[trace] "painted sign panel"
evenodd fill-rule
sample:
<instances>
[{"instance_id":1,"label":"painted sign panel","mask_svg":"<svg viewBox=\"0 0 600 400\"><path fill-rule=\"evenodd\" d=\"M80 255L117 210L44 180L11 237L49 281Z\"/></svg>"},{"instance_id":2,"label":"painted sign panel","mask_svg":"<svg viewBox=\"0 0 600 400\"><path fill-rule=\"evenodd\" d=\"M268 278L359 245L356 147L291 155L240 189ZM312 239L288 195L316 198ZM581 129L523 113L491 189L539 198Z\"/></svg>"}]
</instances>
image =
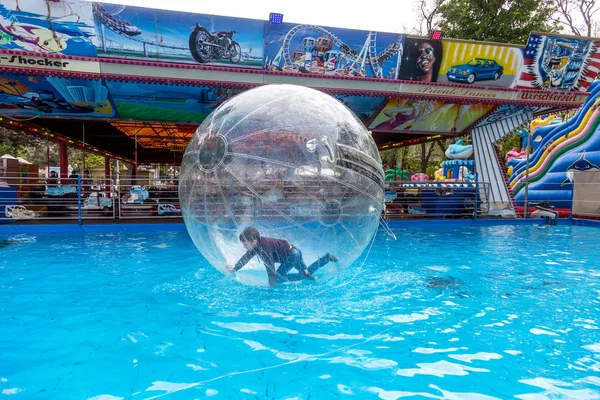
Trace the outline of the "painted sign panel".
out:
<instances>
[{"instance_id":1,"label":"painted sign panel","mask_svg":"<svg viewBox=\"0 0 600 400\"><path fill-rule=\"evenodd\" d=\"M382 132L409 131L451 133L460 133L495 107L490 104L457 104L434 101L407 99L390 99L384 108L370 125L369 129Z\"/></svg>"},{"instance_id":2,"label":"painted sign panel","mask_svg":"<svg viewBox=\"0 0 600 400\"><path fill-rule=\"evenodd\" d=\"M185 62L213 65L229 65L233 64L237 67L262 68L262 60L264 21L187 13L103 3L93 3L93 11L98 35L96 41L99 55L120 58L127 58Z\"/></svg>"},{"instance_id":3,"label":"painted sign panel","mask_svg":"<svg viewBox=\"0 0 600 400\"><path fill-rule=\"evenodd\" d=\"M33 1L3 0L0 4L0 48L41 53L60 53L68 55L91 56L96 56L96 49L90 40L95 34L92 16L92 8L90 3L80 1L70 2L67 7L62 3L47 1Z\"/></svg>"},{"instance_id":4,"label":"painted sign panel","mask_svg":"<svg viewBox=\"0 0 600 400\"><path fill-rule=\"evenodd\" d=\"M407 38L405 39L399 75L398 78L405 80L413 80L425 82L437 82L439 69L443 58L443 50L441 42L424 39Z\"/></svg>"},{"instance_id":5,"label":"painted sign panel","mask_svg":"<svg viewBox=\"0 0 600 400\"><path fill-rule=\"evenodd\" d=\"M277 24L265 24L264 61L265 69L269 70L304 73L314 73L328 75L377 77L395 79L398 60L398 53L402 44L402 35L369 31L363 31L324 27L312 25Z\"/></svg>"},{"instance_id":6,"label":"painted sign panel","mask_svg":"<svg viewBox=\"0 0 600 400\"><path fill-rule=\"evenodd\" d=\"M537 34L531 33L525 51L524 62L522 66L517 88L560 90L576 90L585 92L600 70L600 40L585 39L580 38Z\"/></svg>"},{"instance_id":7,"label":"painted sign panel","mask_svg":"<svg viewBox=\"0 0 600 400\"><path fill-rule=\"evenodd\" d=\"M521 101L546 103L559 103L570 106L580 106L588 97L588 93L574 92L532 91L517 91L495 90L477 87L456 87L421 85L407 84L401 83L399 89L399 93L412 94L416 94L432 96L471 99L505 101Z\"/></svg>"},{"instance_id":8,"label":"painted sign panel","mask_svg":"<svg viewBox=\"0 0 600 400\"><path fill-rule=\"evenodd\" d=\"M438 82L468 84L488 86L513 87L523 60L523 49L507 46L484 43L473 43L458 41L443 41L444 55L439 73Z\"/></svg>"},{"instance_id":9,"label":"painted sign panel","mask_svg":"<svg viewBox=\"0 0 600 400\"><path fill-rule=\"evenodd\" d=\"M105 81L120 118L137 120L200 123L216 108L225 101L244 90L207 86L170 86L151 83L144 83ZM339 94L333 96L346 105L360 118L364 121L370 118L383 101L384 97L355 96Z\"/></svg>"},{"instance_id":10,"label":"painted sign panel","mask_svg":"<svg viewBox=\"0 0 600 400\"><path fill-rule=\"evenodd\" d=\"M190 122L201 123L206 117L211 112L223 102L242 91L238 89L231 89L203 86L175 86L161 85L154 83L143 83L107 81L107 85L120 118L148 121Z\"/></svg>"},{"instance_id":11,"label":"painted sign panel","mask_svg":"<svg viewBox=\"0 0 600 400\"><path fill-rule=\"evenodd\" d=\"M0 79L0 113L11 115L66 116L77 117L95 117L110 118L116 116L115 112L110 100L108 90L100 80L88 80L18 75L4 72Z\"/></svg>"},{"instance_id":12,"label":"painted sign panel","mask_svg":"<svg viewBox=\"0 0 600 400\"><path fill-rule=\"evenodd\" d=\"M352 110L353 113L364 123L371 118L377 109L381 106L383 102L387 100L387 97L380 97L358 96L339 94L332 94L332 96L339 100L345 105Z\"/></svg>"},{"instance_id":13,"label":"painted sign panel","mask_svg":"<svg viewBox=\"0 0 600 400\"><path fill-rule=\"evenodd\" d=\"M497 122L500 121L527 113L532 113L537 107L522 106L518 105L505 105L499 107L491 113L484 118L477 122L477 126L479 126Z\"/></svg>"},{"instance_id":14,"label":"painted sign panel","mask_svg":"<svg viewBox=\"0 0 600 400\"><path fill-rule=\"evenodd\" d=\"M30 68L34 70L41 69L49 70L85 72L100 74L100 67L98 62L87 60L65 59L53 57L44 57L32 56L21 53L19 54L12 54L2 53L0 56L0 66L6 69L11 68L23 69L24 68Z\"/></svg>"}]
</instances>

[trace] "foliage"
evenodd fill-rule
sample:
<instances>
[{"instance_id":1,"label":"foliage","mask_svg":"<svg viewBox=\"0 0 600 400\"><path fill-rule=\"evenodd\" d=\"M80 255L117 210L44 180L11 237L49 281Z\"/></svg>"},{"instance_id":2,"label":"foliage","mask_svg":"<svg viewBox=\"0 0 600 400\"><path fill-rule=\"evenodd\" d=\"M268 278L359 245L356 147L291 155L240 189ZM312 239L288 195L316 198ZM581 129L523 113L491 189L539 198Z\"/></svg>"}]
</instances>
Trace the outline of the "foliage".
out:
<instances>
[{"instance_id":1,"label":"foliage","mask_svg":"<svg viewBox=\"0 0 600 400\"><path fill-rule=\"evenodd\" d=\"M440 12L441 6L449 0L417 0L415 4L415 10L417 15L418 25L418 34L423 35L430 35L435 28L439 24Z\"/></svg>"},{"instance_id":2,"label":"foliage","mask_svg":"<svg viewBox=\"0 0 600 400\"><path fill-rule=\"evenodd\" d=\"M442 161L446 159L444 152L449 143L448 140L439 140L441 141L427 143L406 147L388 150L380 152L384 170L391 169L398 167L402 170L408 170L412 173L424 172L430 176L438 169Z\"/></svg>"},{"instance_id":3,"label":"foliage","mask_svg":"<svg viewBox=\"0 0 600 400\"><path fill-rule=\"evenodd\" d=\"M83 168L84 154L83 150L70 148L68 150L68 156L69 164L73 167L74 172L79 173L85 172L86 169L89 171L91 177L104 177L105 157L91 153L85 152L85 169L84 171Z\"/></svg>"},{"instance_id":4,"label":"foliage","mask_svg":"<svg viewBox=\"0 0 600 400\"><path fill-rule=\"evenodd\" d=\"M8 154L14 157L20 157L36 165L41 168L45 168L49 164L52 166L60 166L59 149L59 145L52 141L48 141L10 130L0 127L0 155ZM85 168L90 171L91 176L98 177L104 177L104 157L96 154L85 152ZM69 148L68 153L69 164L73 167L74 171L81 173L84 151L79 149Z\"/></svg>"},{"instance_id":5,"label":"foliage","mask_svg":"<svg viewBox=\"0 0 600 400\"><path fill-rule=\"evenodd\" d=\"M596 36L600 31L600 27L598 22L594 15L600 10L600 4L595 0L556 0L557 9L556 14L558 22L563 25L569 30L571 34L581 36Z\"/></svg>"},{"instance_id":6,"label":"foliage","mask_svg":"<svg viewBox=\"0 0 600 400\"><path fill-rule=\"evenodd\" d=\"M57 144L16 132L0 127L0 155L8 154L14 157L21 157L32 163L44 168L48 163L48 158L50 161L50 165L59 165L59 147Z\"/></svg>"},{"instance_id":7,"label":"foliage","mask_svg":"<svg viewBox=\"0 0 600 400\"><path fill-rule=\"evenodd\" d=\"M450 0L439 7L440 19L439 25L446 37L485 41L519 44L525 44L531 31L551 32L555 33L560 31L559 23L551 18L556 11L555 0Z\"/></svg>"},{"instance_id":8,"label":"foliage","mask_svg":"<svg viewBox=\"0 0 600 400\"><path fill-rule=\"evenodd\" d=\"M501 156L503 157L510 151L515 147L519 152L524 145L525 147L525 143L522 144L520 135L517 133L513 133L508 135L499 141L497 143Z\"/></svg>"}]
</instances>

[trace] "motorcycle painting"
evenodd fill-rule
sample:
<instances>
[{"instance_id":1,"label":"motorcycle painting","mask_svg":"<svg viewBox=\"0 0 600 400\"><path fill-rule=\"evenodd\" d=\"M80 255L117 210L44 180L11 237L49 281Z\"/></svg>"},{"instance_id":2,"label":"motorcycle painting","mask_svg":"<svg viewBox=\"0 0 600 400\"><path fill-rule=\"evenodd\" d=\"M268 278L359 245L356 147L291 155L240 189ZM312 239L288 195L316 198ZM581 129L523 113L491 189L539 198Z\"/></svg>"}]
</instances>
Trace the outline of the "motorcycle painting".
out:
<instances>
[{"instance_id":1,"label":"motorcycle painting","mask_svg":"<svg viewBox=\"0 0 600 400\"><path fill-rule=\"evenodd\" d=\"M238 63L241 58L241 46L232 38L237 31L223 31L211 33L206 29L196 23L196 27L190 35L189 40L189 48L194 59L200 63L206 63L218 60L228 60L234 63Z\"/></svg>"},{"instance_id":2,"label":"motorcycle painting","mask_svg":"<svg viewBox=\"0 0 600 400\"><path fill-rule=\"evenodd\" d=\"M94 40L97 47L99 57L111 57L170 62L210 65L234 65L241 68L263 69L264 21L230 17L162 10L95 2L93 7L95 24L100 27Z\"/></svg>"}]
</instances>

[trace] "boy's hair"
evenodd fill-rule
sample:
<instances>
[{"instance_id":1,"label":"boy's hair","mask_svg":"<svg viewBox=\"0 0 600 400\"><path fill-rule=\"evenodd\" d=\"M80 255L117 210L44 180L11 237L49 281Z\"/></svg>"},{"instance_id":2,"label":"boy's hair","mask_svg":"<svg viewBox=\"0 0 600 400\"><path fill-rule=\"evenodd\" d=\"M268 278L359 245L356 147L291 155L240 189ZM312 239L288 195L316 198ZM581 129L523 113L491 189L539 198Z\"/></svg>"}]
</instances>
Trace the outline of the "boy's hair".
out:
<instances>
[{"instance_id":1,"label":"boy's hair","mask_svg":"<svg viewBox=\"0 0 600 400\"><path fill-rule=\"evenodd\" d=\"M248 227L244 229L244 230L239 236L239 240L242 242L247 243L251 242L254 240L260 241L260 235L259 231L255 228L251 227Z\"/></svg>"}]
</instances>

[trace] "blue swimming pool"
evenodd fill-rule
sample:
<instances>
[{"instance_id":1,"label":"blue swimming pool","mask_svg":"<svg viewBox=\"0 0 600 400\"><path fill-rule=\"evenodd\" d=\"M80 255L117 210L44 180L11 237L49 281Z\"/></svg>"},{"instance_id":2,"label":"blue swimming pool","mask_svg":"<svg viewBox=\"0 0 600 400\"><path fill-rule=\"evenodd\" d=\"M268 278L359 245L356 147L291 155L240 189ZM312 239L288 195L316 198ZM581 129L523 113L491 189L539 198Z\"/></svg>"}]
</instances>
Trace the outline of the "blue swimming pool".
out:
<instances>
[{"instance_id":1,"label":"blue swimming pool","mask_svg":"<svg viewBox=\"0 0 600 400\"><path fill-rule=\"evenodd\" d=\"M395 227L396 241L380 231L367 261L349 268L335 281L291 285L270 289L241 286L206 265L185 232L128 233L69 235L13 235L0 242L0 397L31 399L206 399L322 399L342 397L365 399L431 398L438 399L534 399L555 398L600 399L600 229L580 226L481 226Z\"/></svg>"}]
</instances>

